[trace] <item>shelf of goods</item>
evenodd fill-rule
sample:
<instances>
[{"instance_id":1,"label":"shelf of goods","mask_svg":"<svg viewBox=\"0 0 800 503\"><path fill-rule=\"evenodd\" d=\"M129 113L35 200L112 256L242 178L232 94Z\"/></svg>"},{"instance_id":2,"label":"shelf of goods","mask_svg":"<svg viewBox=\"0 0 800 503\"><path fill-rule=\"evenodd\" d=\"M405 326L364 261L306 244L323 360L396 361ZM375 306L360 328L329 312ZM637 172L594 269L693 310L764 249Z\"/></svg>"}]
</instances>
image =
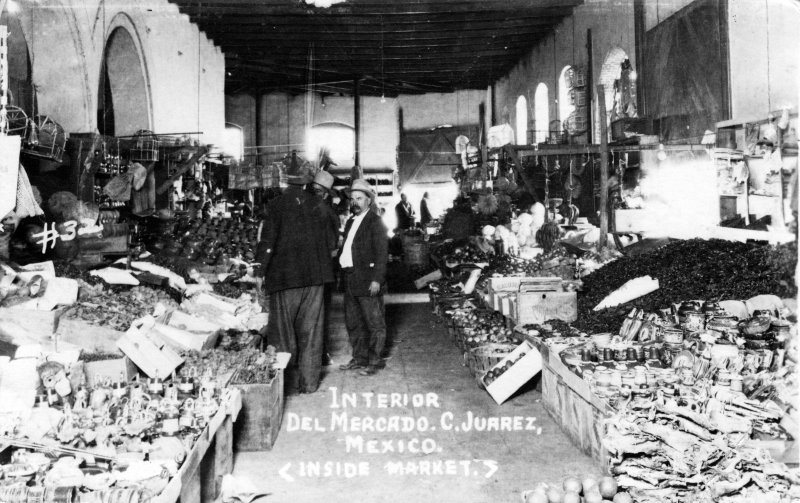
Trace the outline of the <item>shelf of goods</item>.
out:
<instances>
[{"instance_id":1,"label":"shelf of goods","mask_svg":"<svg viewBox=\"0 0 800 503\"><path fill-rule=\"evenodd\" d=\"M100 503L119 501L167 503L178 501L214 501L219 497L222 476L232 472L234 444L258 438L256 449L269 449L276 440L283 414L283 371L290 355L258 349L267 318L256 301L246 295L234 300L204 291L193 293L178 275L156 265L133 261L134 272L146 270L164 273L163 279L184 294L180 305L163 290L143 286L127 287L90 284L91 276L76 269L40 265L35 273L49 277L42 297L27 299L29 316L44 315L33 331L16 319L2 318L3 327L16 333L14 359L0 357L0 470L5 476L0 488L0 501L7 503L35 501L70 501ZM14 283L29 282L24 272L7 267L4 272ZM30 288L12 292L3 301L28 295ZM63 307L46 310L48 300ZM54 270L78 277L55 277ZM42 311L30 304L38 301Z\"/></svg>"}]
</instances>

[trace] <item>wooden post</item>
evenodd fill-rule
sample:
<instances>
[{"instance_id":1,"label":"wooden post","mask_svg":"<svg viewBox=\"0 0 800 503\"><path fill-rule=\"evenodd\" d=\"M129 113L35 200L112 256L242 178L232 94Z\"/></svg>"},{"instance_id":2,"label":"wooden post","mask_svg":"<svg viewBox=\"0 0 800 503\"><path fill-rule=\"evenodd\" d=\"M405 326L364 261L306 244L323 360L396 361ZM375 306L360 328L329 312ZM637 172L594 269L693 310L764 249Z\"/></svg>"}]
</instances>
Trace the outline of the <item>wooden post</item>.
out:
<instances>
[{"instance_id":1,"label":"wooden post","mask_svg":"<svg viewBox=\"0 0 800 503\"><path fill-rule=\"evenodd\" d=\"M360 166L360 83L359 79L354 79L354 131L355 135L354 146L354 162L355 166Z\"/></svg>"},{"instance_id":2,"label":"wooden post","mask_svg":"<svg viewBox=\"0 0 800 503\"><path fill-rule=\"evenodd\" d=\"M605 102L604 85L598 84L596 88L599 104L598 108L599 112L600 134L600 186L600 235L598 245L602 249L607 247L609 225L608 204L608 128Z\"/></svg>"}]
</instances>

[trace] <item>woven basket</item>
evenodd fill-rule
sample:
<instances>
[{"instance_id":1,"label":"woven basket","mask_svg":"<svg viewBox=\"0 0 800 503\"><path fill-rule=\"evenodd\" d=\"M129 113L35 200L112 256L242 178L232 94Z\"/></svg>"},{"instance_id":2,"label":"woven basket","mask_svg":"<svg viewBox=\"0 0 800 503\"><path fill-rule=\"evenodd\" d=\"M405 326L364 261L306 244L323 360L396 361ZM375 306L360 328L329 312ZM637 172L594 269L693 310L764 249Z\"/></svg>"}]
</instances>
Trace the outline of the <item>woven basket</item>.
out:
<instances>
[{"instance_id":1,"label":"woven basket","mask_svg":"<svg viewBox=\"0 0 800 503\"><path fill-rule=\"evenodd\" d=\"M423 241L404 241L403 245L404 261L406 265L426 267L429 262L429 246L428 242Z\"/></svg>"},{"instance_id":2,"label":"woven basket","mask_svg":"<svg viewBox=\"0 0 800 503\"><path fill-rule=\"evenodd\" d=\"M473 348L467 354L467 365L473 375L477 378L482 377L484 373L490 369L502 360L518 346L511 344L489 343Z\"/></svg>"}]
</instances>

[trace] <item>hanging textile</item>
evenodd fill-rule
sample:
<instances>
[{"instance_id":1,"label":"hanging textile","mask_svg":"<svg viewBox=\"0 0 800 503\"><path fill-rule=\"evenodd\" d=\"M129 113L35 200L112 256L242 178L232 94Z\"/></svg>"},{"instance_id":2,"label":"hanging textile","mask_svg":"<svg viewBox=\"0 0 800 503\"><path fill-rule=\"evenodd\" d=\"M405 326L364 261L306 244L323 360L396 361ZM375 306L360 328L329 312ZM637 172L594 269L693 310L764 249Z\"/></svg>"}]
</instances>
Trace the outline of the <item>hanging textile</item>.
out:
<instances>
[{"instance_id":1,"label":"hanging textile","mask_svg":"<svg viewBox=\"0 0 800 503\"><path fill-rule=\"evenodd\" d=\"M17 184L16 205L16 213L19 218L23 218L31 216L35 216L45 214L37 202L26 172L23 166L20 164Z\"/></svg>"},{"instance_id":2,"label":"hanging textile","mask_svg":"<svg viewBox=\"0 0 800 503\"><path fill-rule=\"evenodd\" d=\"M0 134L0 218L2 218L14 209L16 198L16 188L18 184L19 167L19 157L21 140L21 136L7 136Z\"/></svg>"}]
</instances>

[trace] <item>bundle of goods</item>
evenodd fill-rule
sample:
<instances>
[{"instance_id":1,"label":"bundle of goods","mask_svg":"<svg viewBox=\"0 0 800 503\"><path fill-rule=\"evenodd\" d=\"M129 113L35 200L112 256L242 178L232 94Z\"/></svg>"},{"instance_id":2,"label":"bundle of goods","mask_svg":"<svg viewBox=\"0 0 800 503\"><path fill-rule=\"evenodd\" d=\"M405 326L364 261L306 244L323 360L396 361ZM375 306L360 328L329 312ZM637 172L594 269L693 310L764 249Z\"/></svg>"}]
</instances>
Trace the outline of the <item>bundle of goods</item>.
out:
<instances>
[{"instance_id":1,"label":"bundle of goods","mask_svg":"<svg viewBox=\"0 0 800 503\"><path fill-rule=\"evenodd\" d=\"M633 306L648 312L654 312L678 299L745 299L760 294L772 294L784 298L794 298L797 294L794 278L797 259L797 244L793 243L779 245L749 244L719 240L706 240L695 239L673 242L659 249L631 257L623 257L604 266L583 278L584 294L578 300L578 319L576 326L590 333L615 331ZM628 281L646 275L656 278L661 286L657 290L615 308L593 311L599 302Z\"/></svg>"},{"instance_id":2,"label":"bundle of goods","mask_svg":"<svg viewBox=\"0 0 800 503\"><path fill-rule=\"evenodd\" d=\"M254 262L257 243L258 222L253 222L213 217L206 220L184 218L172 223L172 229L158 234L148 247L153 253L205 264L211 266L229 266L231 259L243 260L249 263Z\"/></svg>"},{"instance_id":3,"label":"bundle of goods","mask_svg":"<svg viewBox=\"0 0 800 503\"><path fill-rule=\"evenodd\" d=\"M630 494L620 491L616 480L612 477L603 477L598 480L590 475L582 479L572 476L565 478L561 484L554 484L540 483L532 490L523 492L522 499L524 503L600 503L610 501L614 503L630 503L634 501Z\"/></svg>"},{"instance_id":4,"label":"bundle of goods","mask_svg":"<svg viewBox=\"0 0 800 503\"><path fill-rule=\"evenodd\" d=\"M106 289L99 285L93 287L84 283L81 287L81 299L63 314L63 318L81 320L96 326L104 326L119 331L126 331L131 325L133 321L152 313L157 303L161 303L166 309L173 309L178 307L176 302L165 292L142 286L133 287L129 290L115 293Z\"/></svg>"},{"instance_id":5,"label":"bundle of goods","mask_svg":"<svg viewBox=\"0 0 800 503\"><path fill-rule=\"evenodd\" d=\"M243 331L250 330L259 330L267 324L267 314L262 312L262 306L249 294L243 294L236 299L224 297L213 293L205 292L200 292L192 296L185 298L179 308L185 312L215 324L225 329L234 329Z\"/></svg>"},{"instance_id":6,"label":"bundle of goods","mask_svg":"<svg viewBox=\"0 0 800 503\"><path fill-rule=\"evenodd\" d=\"M689 392L679 394L659 393L655 399L649 397L636 400L606 421L607 431L602 443L611 455L610 467L620 486L629 490L638 502L718 501L731 502L766 501L784 501L800 497L800 471L787 469L785 464L774 462L769 452L748 441L758 424L776 421L776 414L769 403L746 399L741 393L732 392L718 375L716 384L703 393Z\"/></svg>"}]
</instances>

